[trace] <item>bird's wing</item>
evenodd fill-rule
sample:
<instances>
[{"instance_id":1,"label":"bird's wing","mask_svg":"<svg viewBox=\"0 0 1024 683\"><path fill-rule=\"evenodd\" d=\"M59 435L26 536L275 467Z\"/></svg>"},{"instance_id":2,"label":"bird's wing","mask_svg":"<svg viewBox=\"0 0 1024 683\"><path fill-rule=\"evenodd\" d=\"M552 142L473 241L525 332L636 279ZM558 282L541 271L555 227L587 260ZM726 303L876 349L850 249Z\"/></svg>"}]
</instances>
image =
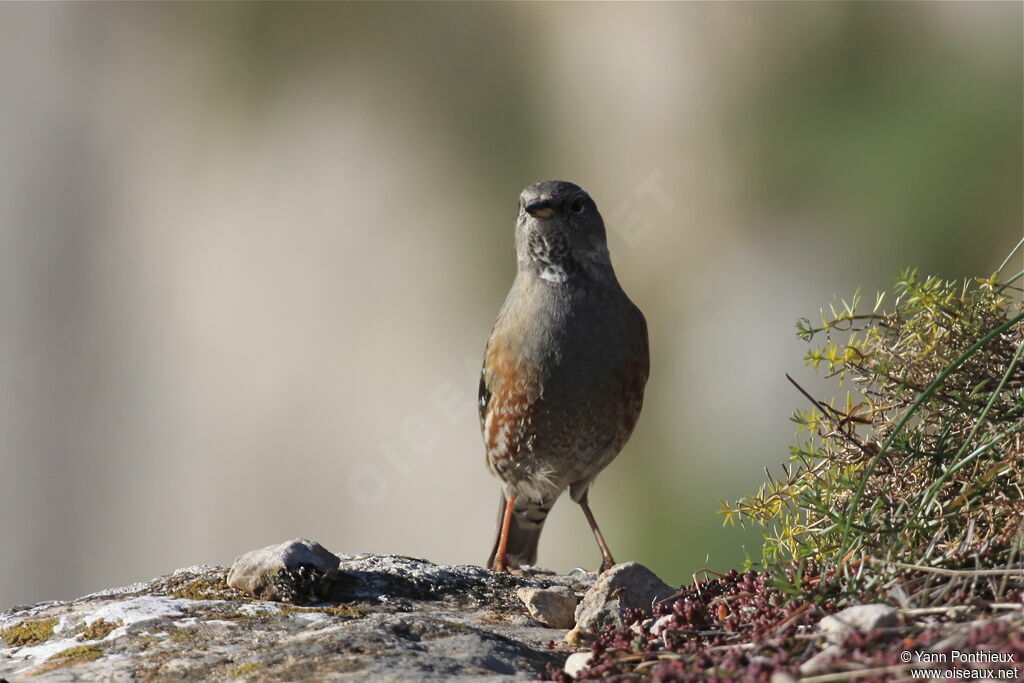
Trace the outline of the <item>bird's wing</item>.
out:
<instances>
[{"instance_id":1,"label":"bird's wing","mask_svg":"<svg viewBox=\"0 0 1024 683\"><path fill-rule=\"evenodd\" d=\"M541 398L541 384L536 366L525 359L516 345L497 332L491 334L485 353L479 389L479 411L482 430L489 461L494 468L501 469L503 462L516 458L524 448L528 448L531 423Z\"/></svg>"}]
</instances>

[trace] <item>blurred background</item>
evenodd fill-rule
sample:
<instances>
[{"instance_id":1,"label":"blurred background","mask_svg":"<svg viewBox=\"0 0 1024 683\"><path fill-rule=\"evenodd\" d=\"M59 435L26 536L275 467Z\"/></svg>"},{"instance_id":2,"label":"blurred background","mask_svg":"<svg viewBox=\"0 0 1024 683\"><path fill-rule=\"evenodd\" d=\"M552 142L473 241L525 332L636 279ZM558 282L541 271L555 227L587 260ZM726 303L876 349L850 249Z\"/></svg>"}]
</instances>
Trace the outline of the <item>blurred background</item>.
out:
<instances>
[{"instance_id":1,"label":"blurred background","mask_svg":"<svg viewBox=\"0 0 1024 683\"><path fill-rule=\"evenodd\" d=\"M787 455L793 432L788 416L805 401L784 379L787 371L822 393L834 391L804 370L794 322L860 287L871 296L907 265L953 277L991 273L1022 234L1022 7L1021 3L577 4L30 4L0 5L0 605L66 598L204 562L226 564L243 551L303 535L337 552L396 552L446 563L481 563L492 543L499 486L486 470L475 410L478 367L487 335L514 273L513 224L520 188L542 178L571 179L590 191L605 215L619 280L649 318L653 361L644 414L629 446L598 481L590 499L617 559L641 561L677 584L702 568L725 570L760 552L759 531L722 528L718 502L750 493ZM558 570L598 566L599 555L580 510L566 498L554 510L540 548L540 563Z\"/></svg>"}]
</instances>

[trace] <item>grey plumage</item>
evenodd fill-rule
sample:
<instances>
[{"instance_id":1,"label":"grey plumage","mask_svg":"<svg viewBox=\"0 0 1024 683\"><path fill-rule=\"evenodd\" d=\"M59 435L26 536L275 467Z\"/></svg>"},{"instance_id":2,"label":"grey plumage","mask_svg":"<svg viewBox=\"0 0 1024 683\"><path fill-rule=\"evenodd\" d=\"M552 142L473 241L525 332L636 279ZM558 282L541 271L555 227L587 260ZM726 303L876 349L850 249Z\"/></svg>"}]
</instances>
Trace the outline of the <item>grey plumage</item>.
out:
<instances>
[{"instance_id":1,"label":"grey plumage","mask_svg":"<svg viewBox=\"0 0 1024 683\"><path fill-rule=\"evenodd\" d=\"M628 439L640 413L648 370L648 345L645 318L620 287L609 258L603 221L591 197L576 185L561 181L543 181L523 189L516 228L517 274L488 340L480 385L480 414L489 467L504 482L503 501L514 500L507 537L508 564L535 564L538 538L548 511L566 488L592 521L587 501L588 489L599 472L614 459ZM595 523L591 522L606 565L611 559ZM498 553L501 532L488 564L504 569Z\"/></svg>"}]
</instances>

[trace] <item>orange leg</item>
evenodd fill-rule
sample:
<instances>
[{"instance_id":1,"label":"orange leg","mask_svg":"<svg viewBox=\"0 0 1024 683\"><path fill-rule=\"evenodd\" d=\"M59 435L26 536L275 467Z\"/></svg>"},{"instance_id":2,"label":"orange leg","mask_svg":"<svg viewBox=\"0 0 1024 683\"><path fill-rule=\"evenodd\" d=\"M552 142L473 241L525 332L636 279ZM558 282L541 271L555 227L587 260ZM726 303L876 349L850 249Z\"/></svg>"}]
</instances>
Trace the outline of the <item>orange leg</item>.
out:
<instances>
[{"instance_id":1,"label":"orange leg","mask_svg":"<svg viewBox=\"0 0 1024 683\"><path fill-rule=\"evenodd\" d=\"M514 505L516 497L510 494L507 499L504 515L502 521L499 543L497 549L491 569L496 572L509 572L506 565L507 555L508 537L513 514L514 514Z\"/></svg>"},{"instance_id":2,"label":"orange leg","mask_svg":"<svg viewBox=\"0 0 1024 683\"><path fill-rule=\"evenodd\" d=\"M611 568L615 563L607 544L597 524L588 502L588 497L585 495L579 503L581 506L598 544L602 555L601 571L604 572Z\"/></svg>"}]
</instances>

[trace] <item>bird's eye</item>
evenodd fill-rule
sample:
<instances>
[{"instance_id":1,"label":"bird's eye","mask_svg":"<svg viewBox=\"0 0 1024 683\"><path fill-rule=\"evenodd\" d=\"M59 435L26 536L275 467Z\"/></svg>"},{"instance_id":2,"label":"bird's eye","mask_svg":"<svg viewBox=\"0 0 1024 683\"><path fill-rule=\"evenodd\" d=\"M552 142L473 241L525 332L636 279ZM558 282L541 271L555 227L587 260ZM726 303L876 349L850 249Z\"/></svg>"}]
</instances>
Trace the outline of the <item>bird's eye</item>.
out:
<instances>
[{"instance_id":1,"label":"bird's eye","mask_svg":"<svg viewBox=\"0 0 1024 683\"><path fill-rule=\"evenodd\" d=\"M584 200L580 197L575 198L570 205L570 210L575 213L582 213L585 207Z\"/></svg>"}]
</instances>

